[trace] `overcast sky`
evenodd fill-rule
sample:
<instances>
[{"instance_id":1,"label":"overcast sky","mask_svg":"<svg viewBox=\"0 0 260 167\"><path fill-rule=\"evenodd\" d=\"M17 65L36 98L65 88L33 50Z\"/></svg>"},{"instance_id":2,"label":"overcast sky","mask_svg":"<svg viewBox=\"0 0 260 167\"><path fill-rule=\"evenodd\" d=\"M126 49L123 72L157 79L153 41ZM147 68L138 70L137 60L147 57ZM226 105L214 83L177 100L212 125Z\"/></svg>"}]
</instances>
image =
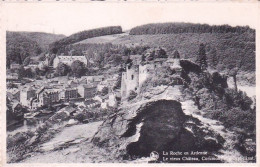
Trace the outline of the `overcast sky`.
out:
<instances>
[{"instance_id":1,"label":"overcast sky","mask_svg":"<svg viewBox=\"0 0 260 167\"><path fill-rule=\"evenodd\" d=\"M135 26L136 26L148 23L169 22L188 22L214 24L228 24L233 26L240 25L248 25L253 28L256 28L257 22L257 5L254 3L226 3L222 2L218 3L166 3L135 3L131 2L127 3L122 2L118 3L112 3L97 2L93 3L15 3L5 3L3 12L5 24L4 25L6 30L15 31L37 31L68 35L85 30L99 27L121 25L123 30L127 30Z\"/></svg>"}]
</instances>

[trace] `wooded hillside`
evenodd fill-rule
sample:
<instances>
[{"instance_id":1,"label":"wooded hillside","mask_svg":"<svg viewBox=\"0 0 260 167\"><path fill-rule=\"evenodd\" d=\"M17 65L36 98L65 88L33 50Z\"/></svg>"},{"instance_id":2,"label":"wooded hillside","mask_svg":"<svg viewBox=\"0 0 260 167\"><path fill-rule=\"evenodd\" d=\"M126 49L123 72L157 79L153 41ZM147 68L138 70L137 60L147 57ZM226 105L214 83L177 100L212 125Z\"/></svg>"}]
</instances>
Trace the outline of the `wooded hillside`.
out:
<instances>
[{"instance_id":1,"label":"wooded hillside","mask_svg":"<svg viewBox=\"0 0 260 167\"><path fill-rule=\"evenodd\" d=\"M49 47L49 43L50 44L67 36L59 34L53 34L41 32L18 32L22 35L34 41L36 41L41 48L42 50L47 51Z\"/></svg>"},{"instance_id":2,"label":"wooded hillside","mask_svg":"<svg viewBox=\"0 0 260 167\"><path fill-rule=\"evenodd\" d=\"M6 37L6 59L7 63L6 64L8 68L11 65L9 64L15 63L22 64L26 57L31 56L36 56L36 55L41 53L42 51L42 50L36 41L34 41L24 36L18 32L7 32Z\"/></svg>"},{"instance_id":3,"label":"wooded hillside","mask_svg":"<svg viewBox=\"0 0 260 167\"><path fill-rule=\"evenodd\" d=\"M47 33L39 32L17 32L7 31L6 34L6 45L7 63L7 67L9 67L11 63L15 63L22 64L23 63L26 57L30 57L39 56L39 54L48 50L49 44L55 41L65 37L64 35L59 35Z\"/></svg>"},{"instance_id":4,"label":"wooded hillside","mask_svg":"<svg viewBox=\"0 0 260 167\"><path fill-rule=\"evenodd\" d=\"M166 49L168 55L174 54L175 49L179 51L181 58L187 58L195 61L198 54L199 47L202 42L206 47L206 53L210 66L215 66L219 70L223 70L232 65L235 66L243 60L241 68L242 71L255 71L255 33L250 32L246 32L241 34L237 33L192 33L170 34L141 35L131 35L116 39L112 42L113 44L140 45L144 45L152 47L156 47L160 46Z\"/></svg>"},{"instance_id":5,"label":"wooded hillside","mask_svg":"<svg viewBox=\"0 0 260 167\"><path fill-rule=\"evenodd\" d=\"M155 24L148 24L140 26L135 27L130 30L130 35L134 35L151 34L169 34L188 33L243 33L248 32L255 33L255 30L254 30L247 26L240 26L232 27L228 25L215 25L211 26L207 24L202 24L184 23L159 23Z\"/></svg>"}]
</instances>

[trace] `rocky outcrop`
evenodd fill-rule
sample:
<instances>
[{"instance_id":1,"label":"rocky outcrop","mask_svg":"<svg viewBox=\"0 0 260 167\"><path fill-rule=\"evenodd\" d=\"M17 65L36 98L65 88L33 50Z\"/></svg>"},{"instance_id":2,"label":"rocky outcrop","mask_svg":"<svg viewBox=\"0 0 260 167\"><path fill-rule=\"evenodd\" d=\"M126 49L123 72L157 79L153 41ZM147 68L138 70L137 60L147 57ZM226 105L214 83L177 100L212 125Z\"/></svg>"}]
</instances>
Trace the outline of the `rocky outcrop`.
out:
<instances>
[{"instance_id":1,"label":"rocky outcrop","mask_svg":"<svg viewBox=\"0 0 260 167\"><path fill-rule=\"evenodd\" d=\"M233 95L234 93L228 89L227 81L227 77L216 72L212 73L205 71L201 71L199 65L187 60L181 60L182 73L180 77L184 81L182 85L177 85L170 81L164 82L157 82L168 76L160 75L162 76L155 75L143 85L142 91L134 98L127 101L123 101L120 109L106 120L95 135L92 140L95 144L108 150L112 155L121 160L132 160L139 157L149 157L151 152L155 151L159 153L159 159L155 162L166 161L161 157L164 157L163 151L183 152L188 152L189 154L193 151L206 152L205 156L209 158L209 161L201 161L203 155L190 155L190 158L200 159L195 162L241 162L237 160L243 156L234 148L236 134L226 129L230 123L238 123L243 119L232 117L227 113L239 112L230 109L234 108L236 100ZM182 159L183 155L173 156L181 159L176 163L183 162L191 162ZM254 150L248 147L247 150ZM250 147L255 145L250 144Z\"/></svg>"},{"instance_id":2,"label":"rocky outcrop","mask_svg":"<svg viewBox=\"0 0 260 167\"><path fill-rule=\"evenodd\" d=\"M107 148L113 154L118 158L131 160L134 157L148 157L152 151L158 152L160 156L159 161L161 160L163 151L178 151L182 152L187 151L208 151L206 152L216 151L222 146L223 140L219 135L213 133L209 130L201 127L200 121L190 116L185 115L182 109L180 101L160 99L142 103L137 103L133 106L129 105L128 107L120 109L118 112L106 120L95 135L92 140L98 146Z\"/></svg>"}]
</instances>

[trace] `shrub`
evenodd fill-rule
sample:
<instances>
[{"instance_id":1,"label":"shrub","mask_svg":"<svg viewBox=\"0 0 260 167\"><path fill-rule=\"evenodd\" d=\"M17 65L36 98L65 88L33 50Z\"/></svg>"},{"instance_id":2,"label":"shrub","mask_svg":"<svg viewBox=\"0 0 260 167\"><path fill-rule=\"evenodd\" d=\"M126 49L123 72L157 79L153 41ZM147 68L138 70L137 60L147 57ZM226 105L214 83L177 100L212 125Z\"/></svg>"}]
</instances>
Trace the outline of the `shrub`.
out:
<instances>
[{"instance_id":1,"label":"shrub","mask_svg":"<svg viewBox=\"0 0 260 167\"><path fill-rule=\"evenodd\" d=\"M100 94L103 96L107 95L109 91L108 87L104 87L101 91Z\"/></svg>"},{"instance_id":2,"label":"shrub","mask_svg":"<svg viewBox=\"0 0 260 167\"><path fill-rule=\"evenodd\" d=\"M78 60L74 61L71 65L71 70L74 76L79 77L83 76L84 75L86 71L85 64L82 62Z\"/></svg>"},{"instance_id":3,"label":"shrub","mask_svg":"<svg viewBox=\"0 0 260 167\"><path fill-rule=\"evenodd\" d=\"M137 96L137 93L136 92L132 90L132 92L131 90L128 97L128 101L132 100L133 99Z\"/></svg>"},{"instance_id":4,"label":"shrub","mask_svg":"<svg viewBox=\"0 0 260 167\"><path fill-rule=\"evenodd\" d=\"M56 68L56 73L60 76L65 76L69 73L70 69L69 66L65 64L60 62Z\"/></svg>"}]
</instances>

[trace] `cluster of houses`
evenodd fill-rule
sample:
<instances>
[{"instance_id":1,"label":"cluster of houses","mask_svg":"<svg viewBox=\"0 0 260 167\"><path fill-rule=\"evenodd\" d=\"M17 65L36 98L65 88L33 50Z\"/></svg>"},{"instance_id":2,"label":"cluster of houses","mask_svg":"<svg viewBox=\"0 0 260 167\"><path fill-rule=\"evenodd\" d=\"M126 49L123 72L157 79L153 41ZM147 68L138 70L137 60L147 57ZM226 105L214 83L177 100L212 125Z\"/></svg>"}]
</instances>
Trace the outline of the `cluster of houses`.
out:
<instances>
[{"instance_id":1,"label":"cluster of houses","mask_svg":"<svg viewBox=\"0 0 260 167\"><path fill-rule=\"evenodd\" d=\"M78 79L63 81L59 81L58 78L54 79L50 79L40 83L34 82L25 85L19 88L9 89L7 91L7 96L13 104L21 106L27 108L28 110L35 111L40 108L45 107L52 106L58 104L63 104L69 102L73 102L76 104L80 104L82 108L100 106L104 109L108 107L117 107L117 98L115 98L121 94L119 94L110 90L108 94L102 95L99 92L105 87L111 87L116 81L116 77L111 77L107 79L103 78L105 77L101 75L99 76L84 76ZM15 111L15 107L13 110Z\"/></svg>"},{"instance_id":2,"label":"cluster of houses","mask_svg":"<svg viewBox=\"0 0 260 167\"><path fill-rule=\"evenodd\" d=\"M62 104L72 102L75 104L80 104L81 108L90 107L101 106L101 108L116 107L118 99L117 97L121 95L120 92L115 92L111 89L117 80L118 75L117 77L112 76L104 77L103 75L97 76L83 76L78 79L70 79L60 80L60 78L56 78L37 80L27 78L19 79L18 72L22 65L18 64L10 64L10 70L8 70L6 78L7 83L11 83L17 85L14 87L7 87L7 97L10 102L11 107L13 113L19 113L23 107L28 109L26 110L36 111L40 108ZM56 56L51 64L50 60L53 55L45 55L45 60L41 61L37 64L30 64L24 67L25 69L29 68L34 69L38 68L41 69L45 66L56 68L60 62L70 66L74 61L81 61L87 65L89 60L88 60L86 55L82 56L62 55L56 55ZM105 95L101 95L99 92L105 87L109 87L109 93Z\"/></svg>"}]
</instances>

